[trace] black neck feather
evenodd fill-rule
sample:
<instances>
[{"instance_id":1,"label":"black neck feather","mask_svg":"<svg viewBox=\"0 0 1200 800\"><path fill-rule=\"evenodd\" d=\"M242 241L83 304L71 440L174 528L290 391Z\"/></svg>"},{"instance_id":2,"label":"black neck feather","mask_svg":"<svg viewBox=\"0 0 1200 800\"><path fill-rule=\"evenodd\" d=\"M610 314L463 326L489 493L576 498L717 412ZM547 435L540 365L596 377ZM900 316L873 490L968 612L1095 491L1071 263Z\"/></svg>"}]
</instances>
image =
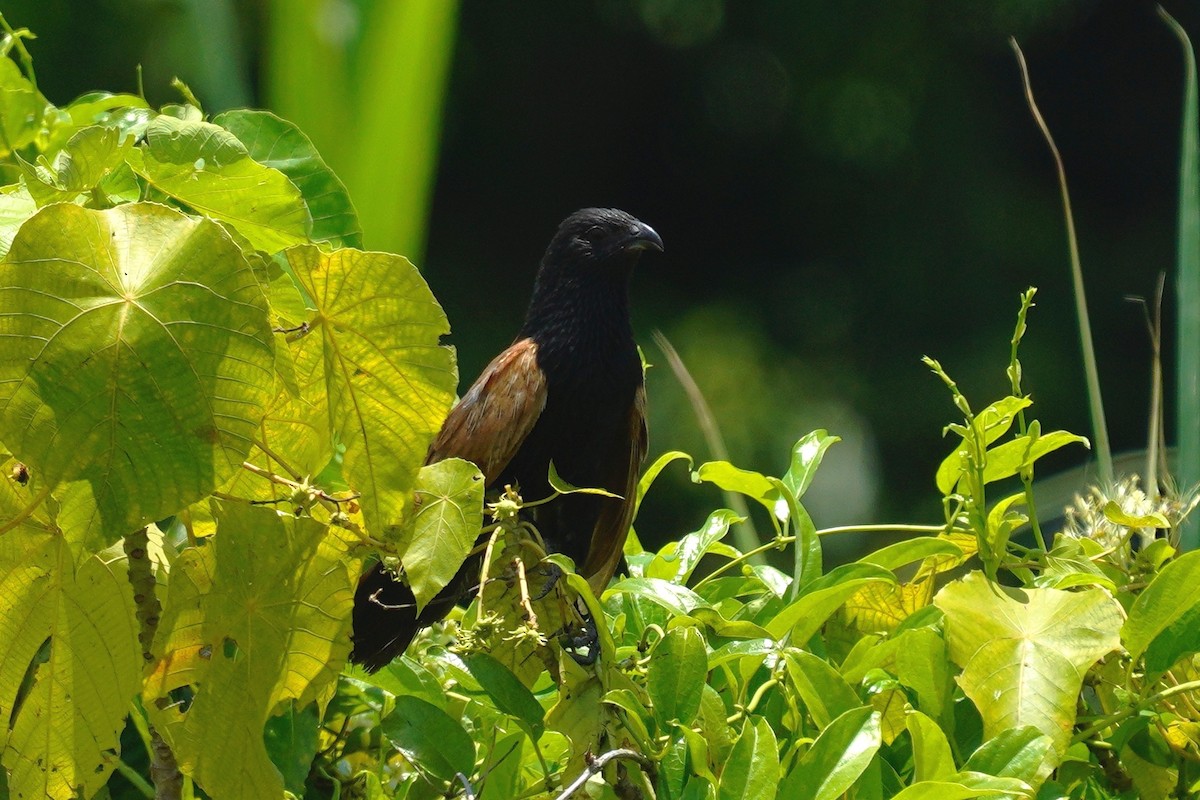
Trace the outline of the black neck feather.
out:
<instances>
[{"instance_id":1,"label":"black neck feather","mask_svg":"<svg viewBox=\"0 0 1200 800\"><path fill-rule=\"evenodd\" d=\"M548 274L544 268L539 276L520 336L532 338L537 344L539 364L553 383L589 372L598 376L611 377L613 371L628 372L630 363L639 364L630 321L628 297L628 272L573 271Z\"/></svg>"}]
</instances>

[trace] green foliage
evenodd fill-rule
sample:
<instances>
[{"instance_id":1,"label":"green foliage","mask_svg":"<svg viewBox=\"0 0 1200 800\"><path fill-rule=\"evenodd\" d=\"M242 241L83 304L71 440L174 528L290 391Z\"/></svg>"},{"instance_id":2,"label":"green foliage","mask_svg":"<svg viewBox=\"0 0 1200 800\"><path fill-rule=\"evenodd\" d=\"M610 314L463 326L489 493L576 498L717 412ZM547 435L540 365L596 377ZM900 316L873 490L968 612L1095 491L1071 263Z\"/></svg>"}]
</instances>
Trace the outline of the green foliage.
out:
<instances>
[{"instance_id":1,"label":"green foliage","mask_svg":"<svg viewBox=\"0 0 1200 800\"><path fill-rule=\"evenodd\" d=\"M1001 399L973 404L934 360L959 418L945 429L953 444L930 483L943 499L944 518L926 525L855 526L854 531L910 534L846 565L827 564L821 540L851 529L818 529L803 500L833 436L819 429L798 440L778 477L670 451L645 471L637 502L663 470L684 461L692 479L747 498L748 513L769 519L772 539L741 551L726 541L746 517L717 508L693 531L649 553L632 534L625 548L629 574L596 595L562 555L549 555L523 509L554 498L523 498L512 488L486 499L479 470L460 460L422 467L428 443L449 408L456 379L453 352L439 344L448 322L424 281L404 257L357 249L362 232L347 193L300 130L271 114L238 110L206 122L194 99L155 111L139 97L92 94L55 108L11 58L0 58L0 131L4 133L0 281L0 437L5 449L0 490L0 698L5 788L11 797L133 797L179 770L187 797L435 797L472 789L480 798L555 797L583 783L592 797L725 798L1081 798L1195 794L1200 753L1200 600L1196 556L1176 554L1177 533L1193 501L1152 502L1131 483L1081 497L1060 530L1042 530L1033 477L1043 456L1086 440L1034 420L1017 353L1034 292L1023 295ZM476 552L486 573L470 606L421 636L406 655L371 677L346 665L353 589L367 559L380 554L426 604ZM549 475L555 493L596 492Z\"/></svg>"}]
</instances>

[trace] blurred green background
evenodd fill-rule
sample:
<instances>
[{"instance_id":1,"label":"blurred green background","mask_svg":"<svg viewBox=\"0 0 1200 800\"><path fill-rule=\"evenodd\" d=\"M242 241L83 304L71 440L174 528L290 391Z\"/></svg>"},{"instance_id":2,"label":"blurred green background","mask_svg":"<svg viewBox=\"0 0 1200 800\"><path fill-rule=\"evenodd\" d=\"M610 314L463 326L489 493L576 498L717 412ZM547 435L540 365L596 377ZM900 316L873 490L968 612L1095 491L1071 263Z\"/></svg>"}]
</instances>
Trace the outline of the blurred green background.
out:
<instances>
[{"instance_id":1,"label":"blurred green background","mask_svg":"<svg viewBox=\"0 0 1200 800\"><path fill-rule=\"evenodd\" d=\"M939 433L955 413L944 388L917 360L923 353L938 357L977 406L1003 395L1009 336L1021 289L1041 288L1023 351L1026 381L1043 427L1089 433L1062 214L1050 155L1030 118L1007 37L1016 35L1026 52L1040 104L1062 150L1071 184L1111 438L1116 452L1144 446L1151 355L1142 310L1125 296L1152 294L1158 272L1173 268L1182 69L1180 48L1149 2L1138 0L530 0L520 3L426 0L2 0L8 21L39 34L31 44L42 92L60 104L89 89L135 91L138 63L151 102L173 101L172 76L188 82L210 113L243 105L266 106L302 125L349 187L362 217L367 247L406 253L421 267L451 317L464 385L516 332L541 251L561 217L583 205L619 205L655 226L667 243L666 255L645 259L633 286L635 325L650 362L651 456L672 448L710 457L694 416L649 333L659 327L674 342L711 405L735 464L780 474L793 441L816 426L840 435L806 501L819 527L855 522L941 519L933 472L947 449ZM669 471L645 505L639 531L656 540L691 531L721 498ZM1169 0L1164 6L1200 41L1200 2ZM1167 326L1167 380L1173 375L1172 336ZM1082 451L1061 456L1059 467L1083 461Z\"/></svg>"}]
</instances>

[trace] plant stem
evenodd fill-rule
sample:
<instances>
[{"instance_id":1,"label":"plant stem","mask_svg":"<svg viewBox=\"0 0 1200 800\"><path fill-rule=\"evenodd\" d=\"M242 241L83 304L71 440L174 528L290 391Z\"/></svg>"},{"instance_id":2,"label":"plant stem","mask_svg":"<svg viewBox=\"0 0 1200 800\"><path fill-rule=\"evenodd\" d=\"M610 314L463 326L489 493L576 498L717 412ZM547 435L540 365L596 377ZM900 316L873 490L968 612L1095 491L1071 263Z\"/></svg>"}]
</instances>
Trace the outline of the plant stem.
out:
<instances>
[{"instance_id":1,"label":"plant stem","mask_svg":"<svg viewBox=\"0 0 1200 800\"><path fill-rule=\"evenodd\" d=\"M1010 38L1009 42L1016 55L1029 108L1054 158L1066 221L1075 302L1078 319L1082 353L1087 383L1089 403L1100 481L1106 488L1114 484L1114 469L1101 395L1093 341L1088 314L1077 239L1063 160L1047 124L1036 104L1024 56L1015 38Z\"/></svg>"},{"instance_id":2,"label":"plant stem","mask_svg":"<svg viewBox=\"0 0 1200 800\"><path fill-rule=\"evenodd\" d=\"M903 532L920 533L938 533L947 532L946 525L884 524L837 526L818 530L817 535L822 536L852 533ZM693 590L718 577L738 565L747 561L756 556L774 549L780 549L784 546L795 542L796 536L780 536L741 555L726 562L704 577L693 586Z\"/></svg>"},{"instance_id":3,"label":"plant stem","mask_svg":"<svg viewBox=\"0 0 1200 800\"><path fill-rule=\"evenodd\" d=\"M118 760L116 766L117 771L137 789L142 795L151 800L155 797L155 788L141 774L122 760Z\"/></svg>"},{"instance_id":4,"label":"plant stem","mask_svg":"<svg viewBox=\"0 0 1200 800\"><path fill-rule=\"evenodd\" d=\"M662 351L670 368L682 387L691 405L713 459L729 462L729 453L714 416L702 392L674 347L661 331L655 330L652 337ZM734 529L734 538L739 549L748 550L761 540L755 528L748 504L742 495L732 491L723 491L728 506L744 519L742 525Z\"/></svg>"},{"instance_id":5,"label":"plant stem","mask_svg":"<svg viewBox=\"0 0 1200 800\"><path fill-rule=\"evenodd\" d=\"M1074 744L1085 741L1093 735L1136 714L1160 701L1175 695L1193 691L1200 691L1200 680L1196 680L1174 685L1154 694L1119 712L1100 718L1083 730L1073 736L1070 743Z\"/></svg>"}]
</instances>

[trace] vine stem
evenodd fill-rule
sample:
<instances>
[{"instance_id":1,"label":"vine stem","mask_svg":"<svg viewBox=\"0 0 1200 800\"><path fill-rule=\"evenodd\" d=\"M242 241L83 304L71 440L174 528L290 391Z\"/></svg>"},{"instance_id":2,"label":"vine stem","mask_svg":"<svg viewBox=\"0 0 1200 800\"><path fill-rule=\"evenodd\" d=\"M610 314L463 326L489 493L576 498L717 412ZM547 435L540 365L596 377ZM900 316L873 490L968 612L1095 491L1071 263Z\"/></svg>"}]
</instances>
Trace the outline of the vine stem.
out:
<instances>
[{"instance_id":1,"label":"vine stem","mask_svg":"<svg viewBox=\"0 0 1200 800\"><path fill-rule=\"evenodd\" d=\"M941 533L947 530L946 525L883 524L839 526L817 530L817 536L827 536L851 533L903 532L920 533ZM756 556L774 549L778 549L795 542L796 536L781 536L742 554L726 562L696 583L693 590L718 577L726 572Z\"/></svg>"},{"instance_id":2,"label":"vine stem","mask_svg":"<svg viewBox=\"0 0 1200 800\"><path fill-rule=\"evenodd\" d=\"M1084 729L1073 736L1071 743L1076 744L1085 741L1094 734L1107 728L1132 716L1162 700L1166 699L1175 695L1193 691L1200 691L1200 679L1175 685L1167 688L1138 702L1133 706L1122 711L1100 718Z\"/></svg>"}]
</instances>

